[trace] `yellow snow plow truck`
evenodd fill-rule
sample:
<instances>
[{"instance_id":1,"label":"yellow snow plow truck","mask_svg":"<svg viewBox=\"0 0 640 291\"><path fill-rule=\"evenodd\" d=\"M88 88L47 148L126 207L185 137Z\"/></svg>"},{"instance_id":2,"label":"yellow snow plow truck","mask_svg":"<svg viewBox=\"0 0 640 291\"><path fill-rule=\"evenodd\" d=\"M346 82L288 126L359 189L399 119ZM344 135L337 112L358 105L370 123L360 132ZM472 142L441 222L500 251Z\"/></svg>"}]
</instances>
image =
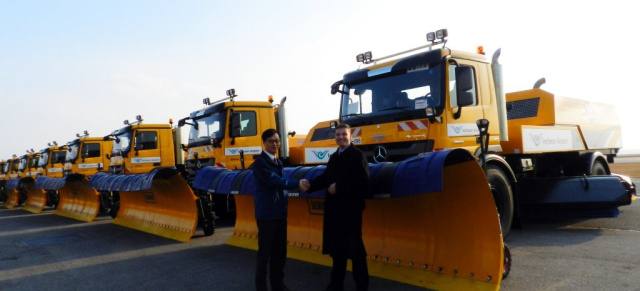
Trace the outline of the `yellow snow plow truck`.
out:
<instances>
[{"instance_id":1,"label":"yellow snow plow truck","mask_svg":"<svg viewBox=\"0 0 640 291\"><path fill-rule=\"evenodd\" d=\"M510 256L502 240L499 221L490 190L480 165L468 151L460 149L451 151L441 151L395 163L370 164L370 189L375 189L366 203L363 225L363 233L371 275L435 289L496 290L510 266ZM236 207L236 220L234 233L227 243L236 246L257 250L257 227L254 214L254 176L250 170L233 170L212 166L199 168L192 182L192 187L198 191L224 197L232 196ZM322 255L322 227L325 191L310 193L290 191L288 201L288 257L330 266L330 258ZM295 150L300 154L291 154L293 146L281 145L279 156L288 166L284 172L287 177L310 179L322 173L326 166L308 166L325 162L336 147L331 122L319 122L305 138L302 148ZM227 133L220 136L231 141L242 128L242 123L231 118L228 122ZM277 105L277 116L284 117L284 106ZM271 127L283 133L288 131L277 124ZM251 155L257 155L262 149L261 145Z\"/></svg>"},{"instance_id":2,"label":"yellow snow plow truck","mask_svg":"<svg viewBox=\"0 0 640 291\"><path fill-rule=\"evenodd\" d=\"M57 190L47 190L40 187L41 185L42 177L55 178L62 178L64 175L63 170L66 153L65 149L60 149L56 141L49 143L47 148L40 151L37 173L36 184L37 188L45 190L47 199L46 201L47 205L56 208L59 203L59 194Z\"/></svg>"},{"instance_id":3,"label":"yellow snow plow truck","mask_svg":"<svg viewBox=\"0 0 640 291\"><path fill-rule=\"evenodd\" d=\"M2 186L3 200L4 204L2 206L8 209L12 209L24 202L24 200L21 201L20 196L17 189L19 180L18 177L18 170L20 162L20 158L19 158L14 154L12 158L6 161L3 167L2 175L4 176Z\"/></svg>"},{"instance_id":4,"label":"yellow snow plow truck","mask_svg":"<svg viewBox=\"0 0 640 291\"><path fill-rule=\"evenodd\" d=\"M235 170L249 168L254 161L254 157L262 152L262 142L260 136L263 131L270 128L284 129L280 132L287 132L287 138L282 137L285 151L281 151L281 156L286 158L290 156L297 160L301 159L304 154L300 146L305 140L306 135L300 135L287 130L285 106L286 97L282 98L280 104L273 104L273 97L269 96L268 101L237 101L235 89L231 89L226 92L228 97L212 102L206 97L203 101L205 108L192 112L189 116L179 120L178 125L189 129L188 142L184 147L187 151L185 162L186 178L191 186L198 171L204 167L213 166ZM195 190L205 200L211 201L214 212L218 216L225 216L235 211L235 204L232 195L216 195L212 198L210 194Z\"/></svg>"},{"instance_id":5,"label":"yellow snow plow truck","mask_svg":"<svg viewBox=\"0 0 640 291\"><path fill-rule=\"evenodd\" d=\"M104 141L102 137L89 137L88 131L84 131L83 135L77 134L75 139L60 147L55 148L51 153L58 154L63 154L61 164L62 175L50 175L38 177L36 184L38 188L43 189L50 193L58 193L59 203L54 214L82 221L90 222L94 220L100 210L109 213L113 203L111 193L107 192L99 194L96 190L89 187L89 181L93 175L109 167L109 162L105 156L111 149L111 142Z\"/></svg>"},{"instance_id":6,"label":"yellow snow plow truck","mask_svg":"<svg viewBox=\"0 0 640 291\"><path fill-rule=\"evenodd\" d=\"M445 46L448 34L446 30L440 30L433 34L428 34L428 45L389 56L375 59L370 52L358 55L357 60L368 66L346 74L330 88L333 94L340 93L340 122L348 124L354 129L353 142L374 162L400 161L412 156L449 149L460 148L467 149L481 160L499 213L503 234L507 234L517 219L531 213L556 213L559 208L568 216L617 216L617 207L630 204L636 188L627 178L611 174L607 162L612 160L622 145L619 123L613 106L558 96L539 88L543 81L536 82L533 89L504 94L502 88L501 67L498 61L500 50L495 53L490 64L480 46L476 54L454 50Z\"/></svg>"},{"instance_id":7,"label":"yellow snow plow truck","mask_svg":"<svg viewBox=\"0 0 640 291\"><path fill-rule=\"evenodd\" d=\"M40 213L47 203L45 192L35 186L35 179L37 176L37 167L39 159L39 153L37 153L32 149L27 151L27 154L21 157L18 167L17 178L9 181L6 185L11 185L10 189L15 185L13 193L18 195L18 206L24 204L22 209L34 213Z\"/></svg>"}]
</instances>

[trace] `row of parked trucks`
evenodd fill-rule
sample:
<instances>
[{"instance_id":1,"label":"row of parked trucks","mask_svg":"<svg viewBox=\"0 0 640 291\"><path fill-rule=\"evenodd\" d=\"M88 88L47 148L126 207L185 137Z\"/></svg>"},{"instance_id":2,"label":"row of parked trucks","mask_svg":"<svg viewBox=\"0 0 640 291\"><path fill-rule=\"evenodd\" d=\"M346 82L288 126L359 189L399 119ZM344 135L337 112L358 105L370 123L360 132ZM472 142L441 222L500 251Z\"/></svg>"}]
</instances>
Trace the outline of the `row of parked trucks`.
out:
<instances>
[{"instance_id":1,"label":"row of parked trucks","mask_svg":"<svg viewBox=\"0 0 640 291\"><path fill-rule=\"evenodd\" d=\"M447 30L427 34L427 45L375 60L369 51L356 57L367 66L346 74L331 86L331 93L340 95L339 118L318 123L305 136L288 131L284 98L274 105L271 95L268 101L236 101L235 89L227 91L227 97L214 103L205 98L205 106L174 124L145 124L140 116L104 137L91 137L87 133L64 145L51 144L45 149L1 162L0 188L6 209L25 204L22 209L37 213L47 206L55 208L55 214L89 222L95 219L99 211L109 213L117 224L184 242L190 240L199 223L207 236L214 233L216 216L235 215L236 225L229 244L257 250L257 230L253 209L253 175L248 169L262 150L261 132L276 127L283 136L279 157L287 166L284 174L297 178L311 178L322 173L330 155L335 151L334 125L344 122L352 127L352 142L366 153L371 163L371 194L364 214L363 233L372 275L435 289L497 289L510 266L510 255L502 239L528 215L560 210L571 215L616 216L618 207L630 204L635 197L635 185L626 177L611 173L608 165L622 146L620 128L614 108L609 105L558 96L540 89L541 80L532 89L503 94L498 51L489 62L480 48L476 54L446 48ZM321 255L324 191L309 193L295 191L289 192L289 257L329 265L329 258ZM183 144L182 132L189 133Z\"/></svg>"}]
</instances>

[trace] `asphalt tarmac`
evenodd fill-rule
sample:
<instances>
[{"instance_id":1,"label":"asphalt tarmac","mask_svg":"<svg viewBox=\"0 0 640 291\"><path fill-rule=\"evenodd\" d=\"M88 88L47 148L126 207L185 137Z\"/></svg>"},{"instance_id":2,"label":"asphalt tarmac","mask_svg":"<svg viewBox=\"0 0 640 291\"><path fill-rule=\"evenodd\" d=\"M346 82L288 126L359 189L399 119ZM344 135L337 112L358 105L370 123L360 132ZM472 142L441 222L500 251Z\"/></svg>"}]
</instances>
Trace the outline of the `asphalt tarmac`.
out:
<instances>
[{"instance_id":1,"label":"asphalt tarmac","mask_svg":"<svg viewBox=\"0 0 640 291\"><path fill-rule=\"evenodd\" d=\"M112 224L110 216L100 215L92 224L54 215L51 208L38 215L19 209L11 210L0 208L0 290L253 290L253 280L256 252L226 245L225 241L232 234L233 226L231 221L220 221L215 235L206 237L199 228L190 242L182 243ZM631 205L620 207L620 217L576 220L525 221L523 228L513 230L507 241L511 248L513 265L510 276L502 282L501 290L640 290L640 200ZM291 290L323 290L329 280L330 268L291 259L287 261L285 282ZM417 287L372 277L370 290L425 290ZM355 290L352 278L348 276L345 284L346 290ZM640 180L635 179L635 184L640 185Z\"/></svg>"}]
</instances>

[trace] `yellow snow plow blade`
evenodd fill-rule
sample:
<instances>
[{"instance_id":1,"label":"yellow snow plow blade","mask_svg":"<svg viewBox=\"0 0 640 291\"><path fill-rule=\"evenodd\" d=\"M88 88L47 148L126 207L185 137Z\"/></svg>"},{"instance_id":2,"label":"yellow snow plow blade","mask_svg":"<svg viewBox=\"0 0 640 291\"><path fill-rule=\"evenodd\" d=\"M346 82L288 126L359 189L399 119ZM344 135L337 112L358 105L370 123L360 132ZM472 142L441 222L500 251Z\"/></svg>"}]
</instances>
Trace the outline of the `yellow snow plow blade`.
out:
<instances>
[{"instance_id":1,"label":"yellow snow plow blade","mask_svg":"<svg viewBox=\"0 0 640 291\"><path fill-rule=\"evenodd\" d=\"M26 193L27 197L25 204L22 209L34 213L41 213L45 206L47 201L46 197L46 193L41 189L36 188L35 181L33 178L28 177L20 180L20 185Z\"/></svg>"},{"instance_id":2,"label":"yellow snow plow blade","mask_svg":"<svg viewBox=\"0 0 640 291\"><path fill-rule=\"evenodd\" d=\"M148 174L113 175L100 173L93 176L90 183L95 190L120 191L120 205L118 213L112 223L183 242L189 241L195 231L198 220L198 212L196 202L196 197L186 181L179 175L175 169L166 168L155 170Z\"/></svg>"},{"instance_id":3,"label":"yellow snow plow blade","mask_svg":"<svg viewBox=\"0 0 640 291\"><path fill-rule=\"evenodd\" d=\"M19 193L17 187L18 187L19 179L14 179L6 181L5 188L7 198L3 206L4 207L8 209L12 209L18 206L20 198L19 197Z\"/></svg>"},{"instance_id":4,"label":"yellow snow plow blade","mask_svg":"<svg viewBox=\"0 0 640 291\"><path fill-rule=\"evenodd\" d=\"M99 195L97 191L89 187L89 182L84 175L72 174L67 176L63 187L58 190L60 199L59 204L54 214L86 222L91 222L96 218L100 206Z\"/></svg>"},{"instance_id":5,"label":"yellow snow plow blade","mask_svg":"<svg viewBox=\"0 0 640 291\"><path fill-rule=\"evenodd\" d=\"M372 164L370 182L374 197L367 200L363 220L363 237L368 255L369 273L374 276L438 290L498 290L502 279L503 265L503 245L498 216L488 183L480 166L466 150L436 152L425 156L413 158L400 163ZM330 257L322 254L322 217L324 205L324 193L290 193L288 211L288 257L329 266L331 262ZM219 175L236 176L231 179L216 177L210 178L209 191L216 194L235 193L237 216L234 234L227 243L244 248L257 249L257 231L254 214L252 175L235 175L230 172L219 171ZM310 168L287 168L284 173L295 178L311 178L324 171L324 166ZM245 181L226 181L241 178Z\"/></svg>"}]
</instances>

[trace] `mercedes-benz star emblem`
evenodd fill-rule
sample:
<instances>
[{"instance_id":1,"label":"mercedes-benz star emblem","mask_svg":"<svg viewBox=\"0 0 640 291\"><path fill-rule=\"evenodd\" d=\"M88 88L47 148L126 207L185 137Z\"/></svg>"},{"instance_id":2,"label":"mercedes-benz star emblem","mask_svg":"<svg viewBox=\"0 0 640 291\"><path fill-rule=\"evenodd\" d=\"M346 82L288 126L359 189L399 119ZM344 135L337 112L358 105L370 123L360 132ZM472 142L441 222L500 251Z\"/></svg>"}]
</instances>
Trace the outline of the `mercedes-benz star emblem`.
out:
<instances>
[{"instance_id":1,"label":"mercedes-benz star emblem","mask_svg":"<svg viewBox=\"0 0 640 291\"><path fill-rule=\"evenodd\" d=\"M383 162L387 160L387 150L383 146L379 146L374 149L374 153L373 158L375 162L379 163Z\"/></svg>"}]
</instances>

